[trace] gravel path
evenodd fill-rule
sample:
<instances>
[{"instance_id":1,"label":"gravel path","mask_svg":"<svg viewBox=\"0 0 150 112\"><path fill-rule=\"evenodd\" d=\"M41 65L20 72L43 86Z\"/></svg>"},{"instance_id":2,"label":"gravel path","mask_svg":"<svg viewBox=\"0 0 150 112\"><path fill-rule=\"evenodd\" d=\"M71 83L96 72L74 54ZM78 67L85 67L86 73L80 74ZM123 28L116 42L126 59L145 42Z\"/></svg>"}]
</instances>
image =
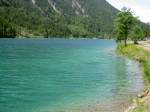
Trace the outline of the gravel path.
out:
<instances>
[{"instance_id":1,"label":"gravel path","mask_svg":"<svg viewBox=\"0 0 150 112\"><path fill-rule=\"evenodd\" d=\"M145 49L145 50L149 50L150 52L150 41L141 41L140 43L139 41L139 46Z\"/></svg>"}]
</instances>

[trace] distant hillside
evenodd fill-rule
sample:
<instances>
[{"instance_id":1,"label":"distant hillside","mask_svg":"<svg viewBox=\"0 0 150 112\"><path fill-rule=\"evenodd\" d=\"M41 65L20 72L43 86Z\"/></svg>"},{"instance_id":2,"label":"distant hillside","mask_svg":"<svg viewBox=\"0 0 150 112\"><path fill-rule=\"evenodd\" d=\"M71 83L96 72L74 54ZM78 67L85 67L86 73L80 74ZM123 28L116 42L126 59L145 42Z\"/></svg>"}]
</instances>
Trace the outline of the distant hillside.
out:
<instances>
[{"instance_id":1,"label":"distant hillside","mask_svg":"<svg viewBox=\"0 0 150 112\"><path fill-rule=\"evenodd\" d=\"M1 31L0 35L2 36L4 35L2 31L2 26L8 27L9 30L14 29L16 29L16 32L13 30L13 33L8 34L11 36L14 35L31 36L36 35L34 36L45 35L45 37L50 36L69 36L80 37L78 36L87 37L85 36L92 37L94 36L99 37L108 37L113 31L113 21L117 12L117 10L104 0L0 0L0 15Z\"/></svg>"}]
</instances>

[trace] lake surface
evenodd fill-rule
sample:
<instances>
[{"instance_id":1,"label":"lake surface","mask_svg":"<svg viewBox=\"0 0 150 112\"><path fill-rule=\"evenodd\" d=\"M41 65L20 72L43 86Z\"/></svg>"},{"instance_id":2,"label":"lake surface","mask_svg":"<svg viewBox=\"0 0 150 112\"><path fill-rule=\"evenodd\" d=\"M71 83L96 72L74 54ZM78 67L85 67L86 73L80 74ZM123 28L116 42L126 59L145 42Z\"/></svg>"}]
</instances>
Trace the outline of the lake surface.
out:
<instances>
[{"instance_id":1,"label":"lake surface","mask_svg":"<svg viewBox=\"0 0 150 112\"><path fill-rule=\"evenodd\" d=\"M96 112L101 110L103 112L122 112L123 108L127 106L128 99L133 96L137 94L143 90L143 82L140 70L138 63L127 59L123 57L120 57L115 54L116 43L112 40L94 40L86 39L88 40L78 39L69 40L65 39L0 39L0 112Z\"/></svg>"}]
</instances>

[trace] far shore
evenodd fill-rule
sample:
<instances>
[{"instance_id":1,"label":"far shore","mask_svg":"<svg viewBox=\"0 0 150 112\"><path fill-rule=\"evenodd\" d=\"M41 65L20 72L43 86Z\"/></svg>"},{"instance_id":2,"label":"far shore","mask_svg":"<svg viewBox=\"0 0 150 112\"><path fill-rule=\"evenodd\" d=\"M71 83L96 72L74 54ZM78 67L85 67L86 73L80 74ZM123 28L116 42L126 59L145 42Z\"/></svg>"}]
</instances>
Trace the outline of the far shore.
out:
<instances>
[{"instance_id":1,"label":"far shore","mask_svg":"<svg viewBox=\"0 0 150 112\"><path fill-rule=\"evenodd\" d=\"M111 40L115 38L110 38L96 37L63 37L59 36L53 37L55 36L51 37L37 36L29 36L31 37L25 36L17 36L15 37L8 37L10 38L6 37L6 38L7 40L7 38L10 39L53 39L58 38L62 39L60 38L65 39L86 39L84 40L89 39L96 39L94 40L99 39L107 39ZM5 37L2 37L3 38L5 38ZM1 39L1 37L0 38Z\"/></svg>"}]
</instances>

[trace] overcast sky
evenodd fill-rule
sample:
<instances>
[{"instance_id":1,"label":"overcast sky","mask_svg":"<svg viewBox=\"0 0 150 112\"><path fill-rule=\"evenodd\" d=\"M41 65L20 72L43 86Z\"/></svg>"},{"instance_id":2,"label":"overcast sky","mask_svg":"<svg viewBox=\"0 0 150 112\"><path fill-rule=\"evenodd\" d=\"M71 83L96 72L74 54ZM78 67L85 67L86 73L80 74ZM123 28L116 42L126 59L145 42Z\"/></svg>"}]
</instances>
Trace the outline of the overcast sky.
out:
<instances>
[{"instance_id":1,"label":"overcast sky","mask_svg":"<svg viewBox=\"0 0 150 112\"><path fill-rule=\"evenodd\" d=\"M131 8L131 9L135 14L135 15L140 17L138 18L142 21L148 23L146 22L150 22L150 0L106 0L115 7L119 9L119 10L123 7L125 6L129 8Z\"/></svg>"}]
</instances>

